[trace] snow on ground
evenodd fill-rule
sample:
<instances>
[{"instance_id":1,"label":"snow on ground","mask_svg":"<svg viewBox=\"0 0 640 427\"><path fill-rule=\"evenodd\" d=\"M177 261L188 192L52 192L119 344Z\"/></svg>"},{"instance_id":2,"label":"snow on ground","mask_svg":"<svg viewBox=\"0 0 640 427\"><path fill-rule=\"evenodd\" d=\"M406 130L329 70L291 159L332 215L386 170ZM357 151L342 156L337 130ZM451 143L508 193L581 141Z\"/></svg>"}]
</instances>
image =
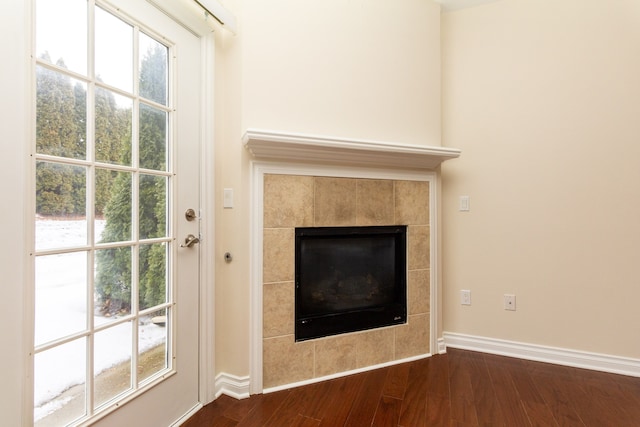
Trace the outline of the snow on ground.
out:
<instances>
[{"instance_id":1,"label":"snow on ground","mask_svg":"<svg viewBox=\"0 0 640 427\"><path fill-rule=\"evenodd\" d=\"M40 256L36 258L36 316L35 339L36 346L84 330L87 322L87 252L82 251L63 254ZM86 368L86 339L81 339L35 355L35 371L34 400L36 408L34 415L36 419L51 412L52 408L60 407L67 403L56 399L64 390L85 382ZM108 329L95 335L95 347L94 370L96 374L131 358L132 329L130 322ZM36 250L87 245L87 223L83 220L38 220L36 224ZM140 353L165 341L166 328L152 324L148 319L142 319L138 326ZM116 320L94 315L95 325L101 325ZM95 223L96 237L103 231L105 221L100 220Z\"/></svg>"}]
</instances>

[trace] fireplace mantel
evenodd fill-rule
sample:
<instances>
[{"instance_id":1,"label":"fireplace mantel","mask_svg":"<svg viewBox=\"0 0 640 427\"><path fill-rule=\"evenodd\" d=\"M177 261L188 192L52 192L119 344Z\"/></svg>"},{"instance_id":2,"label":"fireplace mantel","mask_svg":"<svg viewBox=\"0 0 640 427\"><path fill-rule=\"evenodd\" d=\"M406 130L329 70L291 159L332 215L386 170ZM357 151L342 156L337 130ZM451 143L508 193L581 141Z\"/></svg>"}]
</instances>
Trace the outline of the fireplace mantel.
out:
<instances>
[{"instance_id":1,"label":"fireplace mantel","mask_svg":"<svg viewBox=\"0 0 640 427\"><path fill-rule=\"evenodd\" d=\"M432 170L438 167L443 161L460 157L460 149L429 146L418 146L367 140L360 140L322 136L305 135L254 129L248 129L243 137L243 143L255 158L262 160L308 162L312 163L345 164L361 166L421 170Z\"/></svg>"}]
</instances>

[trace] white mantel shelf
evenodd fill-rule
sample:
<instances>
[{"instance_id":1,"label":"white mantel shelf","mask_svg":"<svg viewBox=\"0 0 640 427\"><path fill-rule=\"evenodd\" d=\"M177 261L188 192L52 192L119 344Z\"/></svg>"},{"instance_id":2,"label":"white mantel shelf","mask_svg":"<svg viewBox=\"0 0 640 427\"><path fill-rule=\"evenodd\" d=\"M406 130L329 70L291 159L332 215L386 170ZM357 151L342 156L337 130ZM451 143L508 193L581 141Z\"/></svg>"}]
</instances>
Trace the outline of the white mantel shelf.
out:
<instances>
[{"instance_id":1,"label":"white mantel shelf","mask_svg":"<svg viewBox=\"0 0 640 427\"><path fill-rule=\"evenodd\" d=\"M295 134L263 130L248 129L243 137L243 143L256 159L275 161L292 161L329 164L345 164L362 166L404 169L432 170L436 168L444 161L459 157L461 153L459 149L428 146L417 146L375 141Z\"/></svg>"}]
</instances>

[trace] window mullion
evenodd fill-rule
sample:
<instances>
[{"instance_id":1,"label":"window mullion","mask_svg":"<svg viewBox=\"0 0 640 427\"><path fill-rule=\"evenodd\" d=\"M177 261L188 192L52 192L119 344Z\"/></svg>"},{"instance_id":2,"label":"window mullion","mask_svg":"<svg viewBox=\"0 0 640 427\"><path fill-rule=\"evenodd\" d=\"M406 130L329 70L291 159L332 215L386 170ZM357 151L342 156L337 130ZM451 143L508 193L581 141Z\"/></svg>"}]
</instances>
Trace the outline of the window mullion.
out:
<instances>
[{"instance_id":1,"label":"window mullion","mask_svg":"<svg viewBox=\"0 0 640 427\"><path fill-rule=\"evenodd\" d=\"M140 220L139 216L140 212L139 200L140 176L139 141L140 133L139 129L140 123L140 112L139 77L139 28L137 25L133 27L133 76L134 112L132 120L133 125L132 134L132 157L133 165L137 172L134 174L137 178L132 192L133 196L132 204L133 208L133 221L132 228L135 232L134 240L136 241L135 249L132 254L131 303L131 313L135 316L132 323L131 362L131 384L134 390L138 389L139 384L137 367L138 363L139 322L138 318L139 314L139 306L140 250L140 232L139 228Z\"/></svg>"},{"instance_id":2,"label":"window mullion","mask_svg":"<svg viewBox=\"0 0 640 427\"><path fill-rule=\"evenodd\" d=\"M95 370L94 361L95 346L94 331L95 326L94 315L94 283L95 237L95 209L94 205L95 187L95 0L89 0L87 11L87 72L89 79L87 86L87 98L86 147L87 159L90 163L90 183L87 193L91 195L91 200L87 205L87 221L89 225L89 231L88 241L91 247L88 258L87 273L87 326L90 333L87 338L87 359L86 364L87 368L86 383L86 415L91 417L94 413L95 392L94 387L94 374Z\"/></svg>"}]
</instances>

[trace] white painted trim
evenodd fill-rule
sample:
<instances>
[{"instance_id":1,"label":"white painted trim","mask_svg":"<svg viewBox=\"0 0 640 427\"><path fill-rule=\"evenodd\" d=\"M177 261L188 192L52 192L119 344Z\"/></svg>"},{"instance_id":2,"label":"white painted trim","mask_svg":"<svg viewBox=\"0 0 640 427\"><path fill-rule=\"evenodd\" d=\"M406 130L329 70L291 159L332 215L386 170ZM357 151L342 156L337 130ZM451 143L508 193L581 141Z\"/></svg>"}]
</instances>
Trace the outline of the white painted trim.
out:
<instances>
[{"instance_id":1,"label":"white painted trim","mask_svg":"<svg viewBox=\"0 0 640 427\"><path fill-rule=\"evenodd\" d=\"M445 354L446 352L446 346L444 338L441 337L437 339L437 353L440 354Z\"/></svg>"},{"instance_id":2,"label":"white painted trim","mask_svg":"<svg viewBox=\"0 0 640 427\"><path fill-rule=\"evenodd\" d=\"M200 402L183 415L177 420L170 424L170 427L176 427L180 426L186 422L187 421L201 409L202 409L203 405Z\"/></svg>"},{"instance_id":3,"label":"white painted trim","mask_svg":"<svg viewBox=\"0 0 640 427\"><path fill-rule=\"evenodd\" d=\"M258 394L263 392L263 347L262 343L263 335L263 248L263 197L264 176L266 172L263 165L256 163L252 163L250 173L250 218L252 218L250 229L250 313L250 355L250 385L249 390L250 394Z\"/></svg>"},{"instance_id":4,"label":"white painted trim","mask_svg":"<svg viewBox=\"0 0 640 427\"><path fill-rule=\"evenodd\" d=\"M440 309L439 299L441 284L439 278L440 266L440 231L438 195L439 191L439 174L432 172L429 188L429 231L430 243L429 298L430 338L429 348L432 353L438 348L437 338L439 329Z\"/></svg>"},{"instance_id":5,"label":"white painted trim","mask_svg":"<svg viewBox=\"0 0 640 427\"><path fill-rule=\"evenodd\" d=\"M479 6L497 1L499 0L433 0L437 3L441 4L443 12L449 12Z\"/></svg>"},{"instance_id":6,"label":"white painted trim","mask_svg":"<svg viewBox=\"0 0 640 427\"><path fill-rule=\"evenodd\" d=\"M262 278L263 264L263 228L264 174L319 176L374 179L429 181L430 185L430 199L437 176L436 171L424 171L389 169L380 169L350 166L307 164L279 162L252 161L251 166L251 189L250 216L253 220L250 230L250 394L263 393L263 282ZM434 290L437 286L437 265L434 259L436 250L430 250L430 265L431 301L434 301ZM430 337L436 336L437 309L437 304L432 303L430 314ZM435 228L434 214L430 218L431 231ZM431 355L435 347L435 340L432 338L430 344ZM335 376L344 376L350 373L340 373ZM308 381L318 382L317 378ZM431 241L432 246L434 236Z\"/></svg>"},{"instance_id":7,"label":"white painted trim","mask_svg":"<svg viewBox=\"0 0 640 427\"><path fill-rule=\"evenodd\" d=\"M631 376L640 377L640 359L635 359L568 349L512 341L454 333L446 332L443 335L446 347L456 348L506 356L561 365Z\"/></svg>"},{"instance_id":8,"label":"white painted trim","mask_svg":"<svg viewBox=\"0 0 640 427\"><path fill-rule=\"evenodd\" d=\"M214 400L216 391L215 384L215 262L209 262L215 258L215 153L214 122L214 118L215 54L215 37L213 33L209 33L201 38L202 61L202 79L201 135L200 216L200 313L199 320L200 324L199 341L199 398L201 403L206 404Z\"/></svg>"},{"instance_id":9,"label":"white painted trim","mask_svg":"<svg viewBox=\"0 0 640 427\"><path fill-rule=\"evenodd\" d=\"M308 385L324 381L332 380L333 379L370 371L382 368L415 361L427 358L433 355L429 353L398 360L396 360L379 364L347 371L325 376L288 384L269 388L264 390L265 394L287 389Z\"/></svg>"},{"instance_id":10,"label":"white painted trim","mask_svg":"<svg viewBox=\"0 0 640 427\"><path fill-rule=\"evenodd\" d=\"M419 146L368 140L359 140L326 136L320 136L279 132L264 130L248 129L243 137L243 143L257 160L283 160L338 165L351 165L399 169L432 170L440 165L443 161L459 157L461 151L457 149L431 146Z\"/></svg>"},{"instance_id":11,"label":"white painted trim","mask_svg":"<svg viewBox=\"0 0 640 427\"><path fill-rule=\"evenodd\" d=\"M238 399L244 399L250 397L250 377L246 376L240 377L225 373L221 373L216 377L215 384L216 391L215 396L217 398L223 394Z\"/></svg>"}]
</instances>

